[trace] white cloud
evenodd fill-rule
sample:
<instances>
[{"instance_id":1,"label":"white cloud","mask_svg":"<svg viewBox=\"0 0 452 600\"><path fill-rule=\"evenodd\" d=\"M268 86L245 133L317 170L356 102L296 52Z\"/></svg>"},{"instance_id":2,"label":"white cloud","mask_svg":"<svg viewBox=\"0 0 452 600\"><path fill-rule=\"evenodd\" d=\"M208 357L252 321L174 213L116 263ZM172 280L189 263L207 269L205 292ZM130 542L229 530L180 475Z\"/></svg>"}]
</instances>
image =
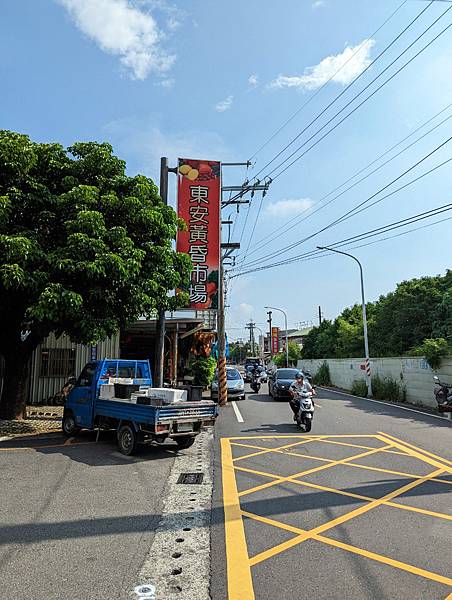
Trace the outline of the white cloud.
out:
<instances>
[{"instance_id":1,"label":"white cloud","mask_svg":"<svg viewBox=\"0 0 452 600\"><path fill-rule=\"evenodd\" d=\"M304 90L313 90L317 89L331 79L336 83L343 85L347 85L367 67L371 63L370 52L375 43L374 40L367 40L353 47L347 46L343 52L339 54L326 57L317 65L306 68L303 75L299 76L287 76L281 75L269 84L272 88L280 88L293 87Z\"/></svg>"},{"instance_id":2,"label":"white cloud","mask_svg":"<svg viewBox=\"0 0 452 600\"><path fill-rule=\"evenodd\" d=\"M248 84L252 87L254 87L258 85L259 80L258 75L254 74L253 74L249 76L248 80Z\"/></svg>"},{"instance_id":3,"label":"white cloud","mask_svg":"<svg viewBox=\"0 0 452 600\"><path fill-rule=\"evenodd\" d=\"M312 3L312 8L315 9L320 8L326 6L326 4L325 0L317 0Z\"/></svg>"},{"instance_id":4,"label":"white cloud","mask_svg":"<svg viewBox=\"0 0 452 600\"><path fill-rule=\"evenodd\" d=\"M150 13L135 6L131 0L56 0L66 8L76 25L86 36L92 40L106 53L119 56L121 64L127 69L133 79L144 80L151 71L158 72L166 72L174 62L176 57L167 53L159 46L164 35L158 28L155 20Z\"/></svg>"},{"instance_id":5,"label":"white cloud","mask_svg":"<svg viewBox=\"0 0 452 600\"><path fill-rule=\"evenodd\" d=\"M182 24L180 20L174 17L170 17L167 21L167 26L169 30L173 32L180 28L180 27Z\"/></svg>"},{"instance_id":6,"label":"white cloud","mask_svg":"<svg viewBox=\"0 0 452 600\"><path fill-rule=\"evenodd\" d=\"M307 211L313 206L314 202L309 198L301 198L299 199L290 199L282 200L269 204L266 209L267 213L275 217L281 217L294 216Z\"/></svg>"},{"instance_id":7,"label":"white cloud","mask_svg":"<svg viewBox=\"0 0 452 600\"><path fill-rule=\"evenodd\" d=\"M229 95L229 96L215 105L215 110L218 112L224 112L231 109L234 97L233 95Z\"/></svg>"},{"instance_id":8,"label":"white cloud","mask_svg":"<svg viewBox=\"0 0 452 600\"><path fill-rule=\"evenodd\" d=\"M246 303L243 303L239 304L239 313L245 317L249 317L253 314L254 310L254 307L250 304Z\"/></svg>"},{"instance_id":9,"label":"white cloud","mask_svg":"<svg viewBox=\"0 0 452 600\"><path fill-rule=\"evenodd\" d=\"M175 84L175 79L173 78L165 78L155 84L167 90L169 90L173 88Z\"/></svg>"}]
</instances>

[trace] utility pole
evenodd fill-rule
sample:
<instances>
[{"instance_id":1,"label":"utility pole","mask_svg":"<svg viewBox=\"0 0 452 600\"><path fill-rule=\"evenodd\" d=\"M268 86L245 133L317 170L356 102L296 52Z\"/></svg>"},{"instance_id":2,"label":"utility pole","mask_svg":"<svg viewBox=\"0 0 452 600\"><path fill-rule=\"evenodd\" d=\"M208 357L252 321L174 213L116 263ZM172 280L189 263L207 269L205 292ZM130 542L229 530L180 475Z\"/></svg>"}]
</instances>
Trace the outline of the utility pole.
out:
<instances>
[{"instance_id":1,"label":"utility pole","mask_svg":"<svg viewBox=\"0 0 452 600\"><path fill-rule=\"evenodd\" d=\"M269 325L269 344L270 358L272 361L273 356L272 341L272 312L270 309L267 313L268 317L267 321Z\"/></svg>"},{"instance_id":2,"label":"utility pole","mask_svg":"<svg viewBox=\"0 0 452 600\"><path fill-rule=\"evenodd\" d=\"M322 317L321 306L318 306L318 312L319 322L319 326L321 326L322 322Z\"/></svg>"},{"instance_id":3,"label":"utility pole","mask_svg":"<svg viewBox=\"0 0 452 600\"><path fill-rule=\"evenodd\" d=\"M165 308L161 308L158 313L156 328L155 362L155 379L157 387L163 387L164 355L165 331ZM162 157L160 167L160 196L164 204L168 205L168 161L167 157Z\"/></svg>"},{"instance_id":4,"label":"utility pole","mask_svg":"<svg viewBox=\"0 0 452 600\"><path fill-rule=\"evenodd\" d=\"M251 319L250 322L246 324L246 329L249 329L250 333L249 337L251 349L251 352L254 357L255 353L255 341L254 330L256 326L254 322Z\"/></svg>"},{"instance_id":5,"label":"utility pole","mask_svg":"<svg viewBox=\"0 0 452 600\"><path fill-rule=\"evenodd\" d=\"M220 253L219 293L218 308L218 361L217 365L218 375L218 402L220 406L224 406L227 402L226 356L225 323L225 291L224 268L224 261L230 258L233 251L240 248L240 243L233 243L228 239L228 243L221 243L221 250L227 250ZM224 201L221 196L221 208L235 204L238 212L240 204L248 203L251 201L242 199L246 193L251 192L251 197L253 197L255 192L261 190L265 195L272 180L268 179L261 183L260 179L253 182L245 181L242 185L236 186L221 186L221 192L236 193ZM229 167L244 166L248 168L252 164L248 161L244 163L222 163L220 168ZM230 226L229 219L225 221L221 223ZM221 238L221 228L220 230L220 240Z\"/></svg>"}]
</instances>

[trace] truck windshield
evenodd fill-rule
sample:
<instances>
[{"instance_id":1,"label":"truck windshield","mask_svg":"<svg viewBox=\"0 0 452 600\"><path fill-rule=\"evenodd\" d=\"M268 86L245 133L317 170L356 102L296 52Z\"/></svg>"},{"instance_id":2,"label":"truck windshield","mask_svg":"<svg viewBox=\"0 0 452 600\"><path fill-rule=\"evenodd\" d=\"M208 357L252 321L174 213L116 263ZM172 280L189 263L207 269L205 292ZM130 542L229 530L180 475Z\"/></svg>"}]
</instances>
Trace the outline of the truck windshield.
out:
<instances>
[{"instance_id":1,"label":"truck windshield","mask_svg":"<svg viewBox=\"0 0 452 600\"><path fill-rule=\"evenodd\" d=\"M136 375L135 372L135 365L120 365L109 363L104 367L104 371L101 376L101 379L115 378L142 379L146 377L146 374L143 373L143 369L142 365L136 365Z\"/></svg>"}]
</instances>

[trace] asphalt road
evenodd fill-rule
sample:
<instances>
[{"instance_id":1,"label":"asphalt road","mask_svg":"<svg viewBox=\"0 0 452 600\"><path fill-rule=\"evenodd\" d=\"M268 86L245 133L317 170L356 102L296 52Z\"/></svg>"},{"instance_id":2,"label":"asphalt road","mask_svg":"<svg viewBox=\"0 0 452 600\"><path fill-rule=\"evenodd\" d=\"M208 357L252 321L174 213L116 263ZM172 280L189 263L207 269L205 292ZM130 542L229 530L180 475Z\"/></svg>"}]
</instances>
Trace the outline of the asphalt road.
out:
<instances>
[{"instance_id":1,"label":"asphalt road","mask_svg":"<svg viewBox=\"0 0 452 600\"><path fill-rule=\"evenodd\" d=\"M0 598L6 600L59 600L66 598L84 600L115 599L135 588L136 578L151 544L156 526L160 518L164 487L175 457L176 445L171 443L158 448L145 448L135 457L126 457L117 452L113 434L102 432L100 441L96 445L94 433L82 432L81 436L69 444L63 436L55 435L43 439L31 438L0 443Z\"/></svg>"},{"instance_id":2,"label":"asphalt road","mask_svg":"<svg viewBox=\"0 0 452 600\"><path fill-rule=\"evenodd\" d=\"M260 394L249 394L246 400L236 403L244 422L239 422L231 404L222 412L216 428L215 482L212 551L212 600L265 600L273 598L316 599L446 599L452 590L452 424L444 420L318 389L317 409L311 433L307 436L295 426L289 406L284 402L273 402L264 385Z\"/></svg>"}]
</instances>

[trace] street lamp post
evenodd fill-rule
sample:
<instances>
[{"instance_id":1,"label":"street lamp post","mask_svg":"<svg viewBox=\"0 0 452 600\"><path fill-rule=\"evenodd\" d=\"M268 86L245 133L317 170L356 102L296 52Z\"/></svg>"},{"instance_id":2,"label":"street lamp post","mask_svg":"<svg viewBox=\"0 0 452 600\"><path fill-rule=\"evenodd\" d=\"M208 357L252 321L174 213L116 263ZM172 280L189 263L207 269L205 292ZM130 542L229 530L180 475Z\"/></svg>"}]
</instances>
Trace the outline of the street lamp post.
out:
<instances>
[{"instance_id":1,"label":"street lamp post","mask_svg":"<svg viewBox=\"0 0 452 600\"><path fill-rule=\"evenodd\" d=\"M363 326L364 336L365 358L366 377L367 381L368 398L372 398L372 387L370 367L370 362L368 338L366 308L364 288L363 270L361 262L354 256L348 253L328 247L324 247L316 246L320 250L326 250L347 256L356 261L359 267L360 271L361 293L362 304Z\"/></svg>"},{"instance_id":2,"label":"street lamp post","mask_svg":"<svg viewBox=\"0 0 452 600\"><path fill-rule=\"evenodd\" d=\"M287 319L287 315L285 311L279 308L268 306L263 307L267 309L275 310L283 313L284 314L285 322L285 327L286 347L286 367L290 366L289 365L289 358L288 337L288 330ZM271 344L271 339L270 342Z\"/></svg>"},{"instance_id":3,"label":"street lamp post","mask_svg":"<svg viewBox=\"0 0 452 600\"><path fill-rule=\"evenodd\" d=\"M263 350L260 343L258 344L259 348L259 357L263 359ZM254 328L259 330L260 333L262 338L264 337L264 335L262 329L256 325L254 325Z\"/></svg>"}]
</instances>

